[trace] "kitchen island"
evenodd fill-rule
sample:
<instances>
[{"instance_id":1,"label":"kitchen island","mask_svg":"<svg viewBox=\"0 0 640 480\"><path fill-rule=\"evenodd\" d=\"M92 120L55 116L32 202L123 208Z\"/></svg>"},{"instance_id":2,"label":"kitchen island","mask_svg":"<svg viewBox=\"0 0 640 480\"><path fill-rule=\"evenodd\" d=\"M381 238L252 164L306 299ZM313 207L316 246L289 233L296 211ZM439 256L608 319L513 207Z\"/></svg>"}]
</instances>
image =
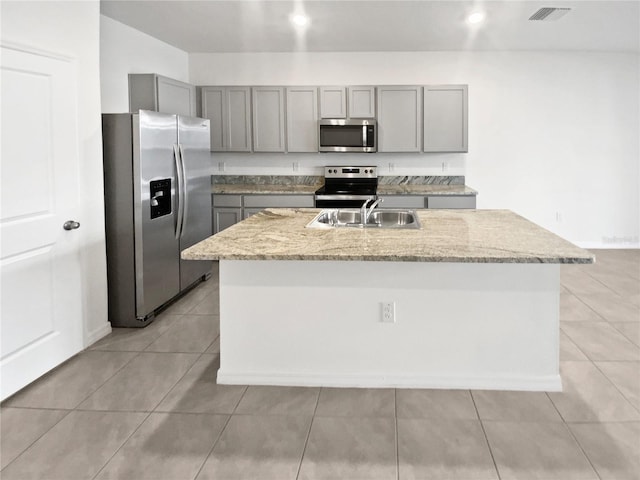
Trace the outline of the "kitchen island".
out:
<instances>
[{"instance_id":1,"label":"kitchen island","mask_svg":"<svg viewBox=\"0 0 640 480\"><path fill-rule=\"evenodd\" d=\"M421 230L342 228L312 229L305 227L317 215L318 209L267 209L182 252L183 259L220 260L220 300L221 364L217 382L232 384L326 386L460 388L557 391L561 389L559 370L559 309L560 263L593 263L594 256L508 210L417 210Z\"/></svg>"}]
</instances>

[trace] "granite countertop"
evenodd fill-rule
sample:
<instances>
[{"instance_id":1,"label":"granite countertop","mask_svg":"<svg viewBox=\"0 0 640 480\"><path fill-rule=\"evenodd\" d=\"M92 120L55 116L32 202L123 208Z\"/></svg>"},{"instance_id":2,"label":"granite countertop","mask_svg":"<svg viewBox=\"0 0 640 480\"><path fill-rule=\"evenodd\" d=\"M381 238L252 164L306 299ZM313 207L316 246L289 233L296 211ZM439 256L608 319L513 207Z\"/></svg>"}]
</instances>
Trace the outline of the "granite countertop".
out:
<instances>
[{"instance_id":1,"label":"granite countertop","mask_svg":"<svg viewBox=\"0 0 640 480\"><path fill-rule=\"evenodd\" d=\"M254 194L314 194L316 190L322 186L322 183L309 185L303 184L246 184L212 184L212 194L235 194L239 195Z\"/></svg>"},{"instance_id":2,"label":"granite countertop","mask_svg":"<svg viewBox=\"0 0 640 480\"><path fill-rule=\"evenodd\" d=\"M478 195L477 191L465 185L430 184L380 184L377 188L377 195L398 195L402 194L409 195L439 195L474 196Z\"/></svg>"},{"instance_id":3,"label":"granite countertop","mask_svg":"<svg viewBox=\"0 0 640 480\"><path fill-rule=\"evenodd\" d=\"M312 185L296 184L285 185L273 184L216 184L212 185L212 194L236 194L240 195L251 194L314 194L316 190L322 186L322 183ZM477 195L477 191L465 185L442 185L434 184L414 185L404 184L400 185L395 184L391 185L379 185L377 188L377 195L442 195L473 196Z\"/></svg>"},{"instance_id":4,"label":"granite countertop","mask_svg":"<svg viewBox=\"0 0 640 480\"><path fill-rule=\"evenodd\" d=\"M416 210L423 229L411 230L344 228L314 229L304 227L319 213L320 209L267 209L183 251L182 258L193 260L307 260L441 262L490 263L594 263L593 255L509 210Z\"/></svg>"}]
</instances>

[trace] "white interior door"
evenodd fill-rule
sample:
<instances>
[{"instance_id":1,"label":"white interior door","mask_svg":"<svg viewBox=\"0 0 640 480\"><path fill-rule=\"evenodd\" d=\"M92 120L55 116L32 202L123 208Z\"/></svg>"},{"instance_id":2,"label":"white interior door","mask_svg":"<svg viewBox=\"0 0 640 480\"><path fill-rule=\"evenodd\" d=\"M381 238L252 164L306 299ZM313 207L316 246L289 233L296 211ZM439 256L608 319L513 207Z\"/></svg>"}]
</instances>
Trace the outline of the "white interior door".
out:
<instances>
[{"instance_id":1,"label":"white interior door","mask_svg":"<svg viewBox=\"0 0 640 480\"><path fill-rule=\"evenodd\" d=\"M1 82L0 235L1 310L0 323L1 342L0 379L1 399L7 397L82 349L81 287L79 246L82 229L65 230L62 225L69 220L79 221L78 180L77 97L76 66L73 60L3 45L1 53Z\"/></svg>"}]
</instances>

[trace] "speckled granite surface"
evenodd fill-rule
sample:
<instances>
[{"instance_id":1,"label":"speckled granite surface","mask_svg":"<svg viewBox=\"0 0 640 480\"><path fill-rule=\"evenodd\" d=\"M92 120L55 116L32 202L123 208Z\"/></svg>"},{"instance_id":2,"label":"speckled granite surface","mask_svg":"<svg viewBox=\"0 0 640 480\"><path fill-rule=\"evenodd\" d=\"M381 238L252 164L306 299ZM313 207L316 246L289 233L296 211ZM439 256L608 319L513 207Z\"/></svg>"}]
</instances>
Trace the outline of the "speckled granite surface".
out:
<instances>
[{"instance_id":1,"label":"speckled granite surface","mask_svg":"<svg viewBox=\"0 0 640 480\"><path fill-rule=\"evenodd\" d=\"M377 195L399 195L403 194L410 195L426 195L473 196L478 195L477 191L465 185L449 184L378 184L377 191Z\"/></svg>"},{"instance_id":2,"label":"speckled granite surface","mask_svg":"<svg viewBox=\"0 0 640 480\"><path fill-rule=\"evenodd\" d=\"M267 209L181 252L183 258L197 260L235 259L240 260L318 260L363 261L457 262L480 263L593 263L594 257L591 253L578 247L508 210L417 210L422 230L363 229L357 228L314 229L304 228L320 210L316 209Z\"/></svg>"},{"instance_id":3,"label":"speckled granite surface","mask_svg":"<svg viewBox=\"0 0 640 480\"><path fill-rule=\"evenodd\" d=\"M317 189L324 184L324 177L320 176L310 176L300 175L296 176L276 175L214 175L212 178L212 194L314 194Z\"/></svg>"},{"instance_id":4,"label":"speckled granite surface","mask_svg":"<svg viewBox=\"0 0 640 480\"><path fill-rule=\"evenodd\" d=\"M323 183L313 184L315 185L293 184L212 184L212 194L235 194L239 195L252 194L308 194L313 195L315 192Z\"/></svg>"},{"instance_id":5,"label":"speckled granite surface","mask_svg":"<svg viewBox=\"0 0 640 480\"><path fill-rule=\"evenodd\" d=\"M212 176L212 194L313 194L324 182L324 178L320 176L294 176L227 175L223 176ZM463 184L465 176L379 176L378 195L398 195L402 194L415 195L477 195L477 191Z\"/></svg>"}]
</instances>

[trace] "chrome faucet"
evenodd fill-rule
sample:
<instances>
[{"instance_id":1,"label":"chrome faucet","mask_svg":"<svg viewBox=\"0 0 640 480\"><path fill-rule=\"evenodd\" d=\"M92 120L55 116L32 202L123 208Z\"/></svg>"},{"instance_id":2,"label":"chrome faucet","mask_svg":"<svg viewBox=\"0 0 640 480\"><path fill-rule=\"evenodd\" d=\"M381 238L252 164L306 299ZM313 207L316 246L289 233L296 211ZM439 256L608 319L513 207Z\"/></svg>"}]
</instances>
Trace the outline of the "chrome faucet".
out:
<instances>
[{"instance_id":1,"label":"chrome faucet","mask_svg":"<svg viewBox=\"0 0 640 480\"><path fill-rule=\"evenodd\" d=\"M374 210L383 200L381 197L373 202L369 208L367 208L368 204L373 199L366 199L361 208L361 223L364 227L368 222L369 218Z\"/></svg>"}]
</instances>

